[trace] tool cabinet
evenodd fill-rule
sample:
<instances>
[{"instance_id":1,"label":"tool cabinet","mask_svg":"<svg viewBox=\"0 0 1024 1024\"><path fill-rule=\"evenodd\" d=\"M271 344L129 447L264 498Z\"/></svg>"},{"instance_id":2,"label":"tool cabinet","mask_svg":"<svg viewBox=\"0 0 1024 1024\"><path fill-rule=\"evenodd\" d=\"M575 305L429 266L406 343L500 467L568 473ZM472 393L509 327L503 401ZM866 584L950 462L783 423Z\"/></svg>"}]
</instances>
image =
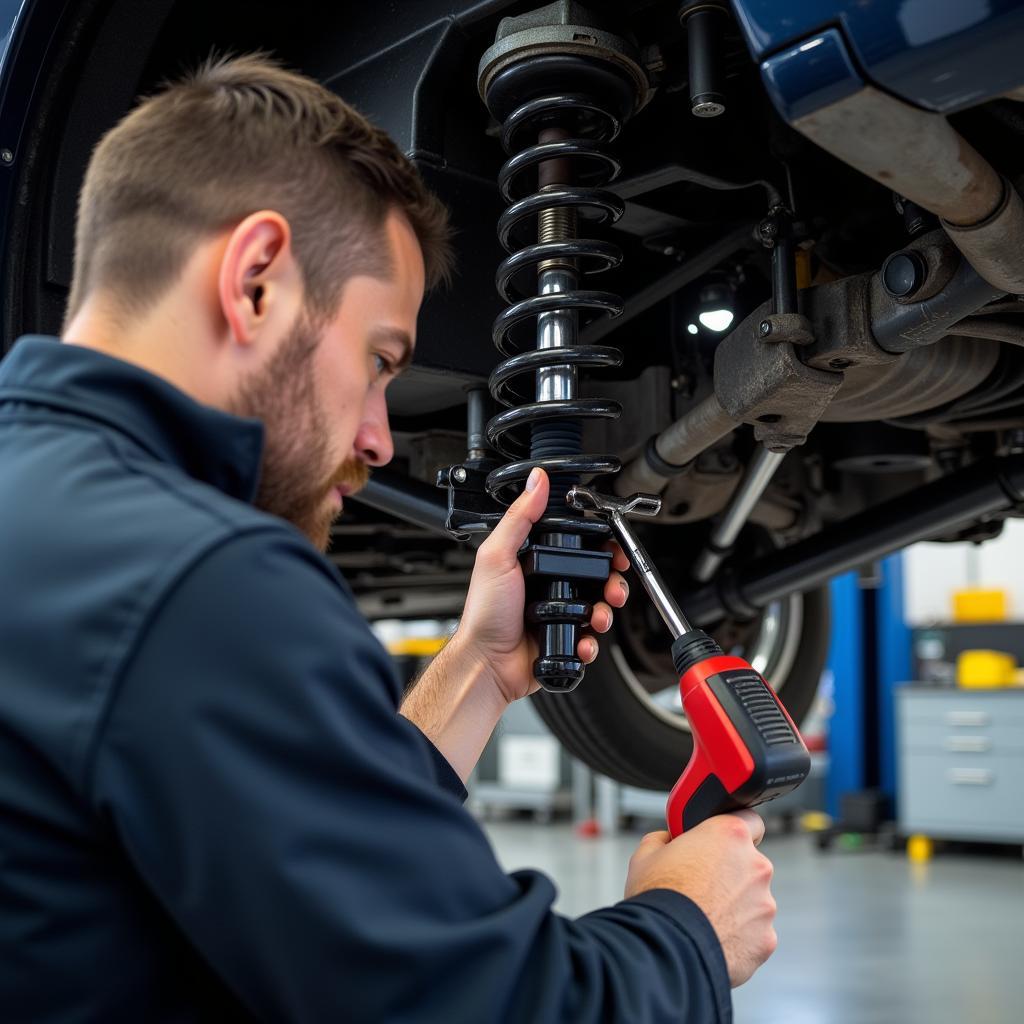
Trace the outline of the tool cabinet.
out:
<instances>
[{"instance_id":1,"label":"tool cabinet","mask_svg":"<svg viewBox=\"0 0 1024 1024\"><path fill-rule=\"evenodd\" d=\"M1024 842L1024 688L956 691L947 687L907 686L897 691L898 791L898 820L901 834L921 833L942 838Z\"/></svg>"}]
</instances>

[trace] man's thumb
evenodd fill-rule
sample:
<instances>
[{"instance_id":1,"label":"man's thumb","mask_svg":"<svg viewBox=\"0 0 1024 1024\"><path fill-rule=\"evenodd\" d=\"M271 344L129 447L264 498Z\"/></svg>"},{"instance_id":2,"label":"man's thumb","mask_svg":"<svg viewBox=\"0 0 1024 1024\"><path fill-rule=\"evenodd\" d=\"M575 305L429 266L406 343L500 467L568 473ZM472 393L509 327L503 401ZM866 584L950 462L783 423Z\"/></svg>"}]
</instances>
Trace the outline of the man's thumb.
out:
<instances>
[{"instance_id":1,"label":"man's thumb","mask_svg":"<svg viewBox=\"0 0 1024 1024\"><path fill-rule=\"evenodd\" d=\"M663 830L645 834L633 854L631 860L638 862L643 860L668 844L671 838L670 834Z\"/></svg>"},{"instance_id":2,"label":"man's thumb","mask_svg":"<svg viewBox=\"0 0 1024 1024\"><path fill-rule=\"evenodd\" d=\"M527 538L533 525L544 513L548 499L550 484L547 474L541 468L534 468L526 482L524 490L509 508L481 549L485 546L515 556L523 543Z\"/></svg>"},{"instance_id":3,"label":"man's thumb","mask_svg":"<svg viewBox=\"0 0 1024 1024\"><path fill-rule=\"evenodd\" d=\"M664 830L660 830L645 834L642 838L637 849L647 852L667 845L671 838L670 834Z\"/></svg>"}]
</instances>

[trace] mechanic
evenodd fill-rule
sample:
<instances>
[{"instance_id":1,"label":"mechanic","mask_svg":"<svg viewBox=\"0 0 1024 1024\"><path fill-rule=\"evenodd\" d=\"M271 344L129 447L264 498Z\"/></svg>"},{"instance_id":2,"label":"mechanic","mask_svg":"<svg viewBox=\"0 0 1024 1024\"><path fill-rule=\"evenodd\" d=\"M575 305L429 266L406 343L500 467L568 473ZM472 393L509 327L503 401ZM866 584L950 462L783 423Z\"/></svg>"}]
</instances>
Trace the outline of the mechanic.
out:
<instances>
[{"instance_id":1,"label":"mechanic","mask_svg":"<svg viewBox=\"0 0 1024 1024\"><path fill-rule=\"evenodd\" d=\"M447 215L391 140L326 89L260 55L218 60L143 102L99 142L80 194L73 284L62 338L24 337L0 367L0 568L0 1003L5 1021L587 1021L722 1021L731 1019L730 986L744 982L775 948L769 861L756 849L764 824L752 811L710 819L680 839L646 835L629 863L624 901L573 921L553 912L554 885L534 871L505 875L463 802L465 781L505 707L533 689L518 549L547 503L548 479L538 471L479 552L459 630L401 705L400 683L341 577L322 554L343 499L392 456L384 388L410 359L423 289L447 273ZM627 595L615 570L591 623L601 633ZM587 634L579 654L592 661L598 644Z\"/></svg>"}]
</instances>

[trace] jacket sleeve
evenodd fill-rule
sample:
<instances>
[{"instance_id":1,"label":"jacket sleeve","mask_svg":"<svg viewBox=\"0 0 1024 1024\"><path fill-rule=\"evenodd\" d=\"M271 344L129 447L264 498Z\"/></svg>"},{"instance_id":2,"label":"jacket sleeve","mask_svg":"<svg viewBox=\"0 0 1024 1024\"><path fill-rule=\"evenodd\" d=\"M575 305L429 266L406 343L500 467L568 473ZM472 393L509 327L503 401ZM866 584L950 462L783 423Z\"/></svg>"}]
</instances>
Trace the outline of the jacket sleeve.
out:
<instances>
[{"instance_id":1,"label":"jacket sleeve","mask_svg":"<svg viewBox=\"0 0 1024 1024\"><path fill-rule=\"evenodd\" d=\"M468 792L458 774L447 759L437 748L429 738L420 733L428 755L432 762L437 783L444 789L453 795L463 804L467 798Z\"/></svg>"},{"instance_id":2,"label":"jacket sleeve","mask_svg":"<svg viewBox=\"0 0 1024 1024\"><path fill-rule=\"evenodd\" d=\"M208 553L176 583L128 661L95 746L87 784L95 809L110 821L140 876L208 963L258 1016L294 1022L361 1021L702 1022L732 1019L725 963L713 929L696 905L675 892L656 890L572 921L553 912L554 886L538 872L503 873L482 831L453 794L437 784L432 754L421 732L396 713L399 682L341 580L298 535L278 531L239 536Z\"/></svg>"}]
</instances>

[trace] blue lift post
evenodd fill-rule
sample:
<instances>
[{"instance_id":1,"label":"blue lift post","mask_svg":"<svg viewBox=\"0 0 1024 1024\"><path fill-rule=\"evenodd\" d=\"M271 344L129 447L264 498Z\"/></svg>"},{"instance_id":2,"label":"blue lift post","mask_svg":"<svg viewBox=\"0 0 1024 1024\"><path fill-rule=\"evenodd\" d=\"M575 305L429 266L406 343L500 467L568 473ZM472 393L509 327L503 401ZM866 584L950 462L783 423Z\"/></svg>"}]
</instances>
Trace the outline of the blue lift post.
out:
<instances>
[{"instance_id":1,"label":"blue lift post","mask_svg":"<svg viewBox=\"0 0 1024 1024\"><path fill-rule=\"evenodd\" d=\"M829 724L829 769L826 788L827 810L834 819L839 817L841 795L876 787L895 802L895 687L911 679L911 633L903 618L903 556L897 554L882 560L880 586L863 590L857 573L848 573L831 581L832 635L828 664L833 680L834 712ZM873 638L865 631L874 629Z\"/></svg>"},{"instance_id":2,"label":"blue lift post","mask_svg":"<svg viewBox=\"0 0 1024 1024\"><path fill-rule=\"evenodd\" d=\"M857 572L849 572L831 581L831 643L827 665L833 681L833 713L829 721L828 745L829 763L826 785L827 811L834 820L838 819L841 794L863 789L865 784L864 707L863 621L861 592Z\"/></svg>"},{"instance_id":3,"label":"blue lift post","mask_svg":"<svg viewBox=\"0 0 1024 1024\"><path fill-rule=\"evenodd\" d=\"M877 676L879 720L878 724L879 786L893 800L893 813L898 795L896 788L896 688L912 680L912 633L904 618L904 587L903 582L904 564L902 554L896 554L882 561L882 584L876 594L877 610Z\"/></svg>"}]
</instances>

